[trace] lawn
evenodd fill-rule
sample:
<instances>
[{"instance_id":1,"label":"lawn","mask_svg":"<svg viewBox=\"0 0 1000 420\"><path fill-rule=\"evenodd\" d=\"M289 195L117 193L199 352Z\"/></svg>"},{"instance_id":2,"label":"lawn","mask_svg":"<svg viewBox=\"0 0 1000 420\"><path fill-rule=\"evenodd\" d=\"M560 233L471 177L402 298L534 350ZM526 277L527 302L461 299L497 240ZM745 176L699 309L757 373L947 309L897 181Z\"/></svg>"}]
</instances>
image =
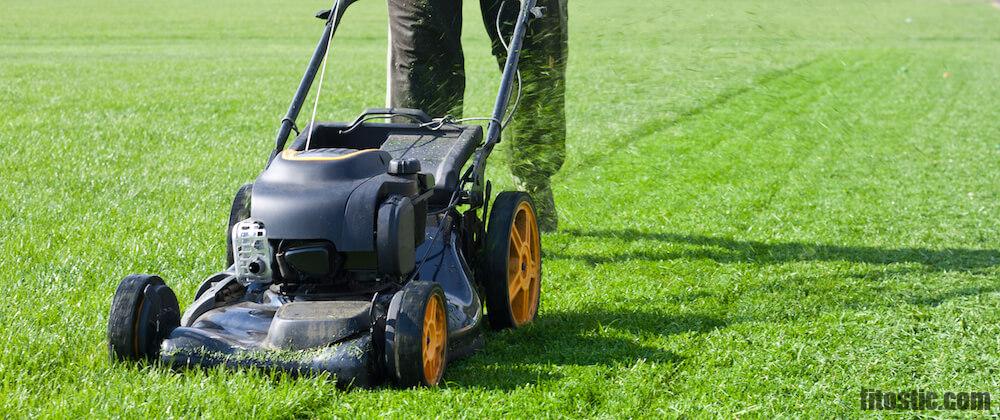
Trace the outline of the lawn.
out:
<instances>
[{"instance_id":1,"label":"lawn","mask_svg":"<svg viewBox=\"0 0 1000 420\"><path fill-rule=\"evenodd\" d=\"M813 417L858 416L860 389L1000 392L1000 36L1000 9L987 0L782 0L570 1L569 160L553 183L562 216L560 232L544 236L544 281L540 318L526 329L488 334L484 351L450 366L442 389L340 391L324 378L271 377L255 371L194 370L176 373L161 367L114 364L108 360L105 337L108 308L119 279L131 272L159 273L175 288L184 307L203 278L223 266L225 221L233 192L262 169L276 129L322 27L311 15L326 2L0 0L0 276L7 287L0 315L0 417L310 417L387 415L393 417L524 417L770 416L795 412ZM341 121L384 101L385 3L364 0L353 7L337 39L319 115ZM467 116L487 114L499 79L474 2L466 0ZM500 152L490 169L500 187L512 184Z\"/></svg>"}]
</instances>

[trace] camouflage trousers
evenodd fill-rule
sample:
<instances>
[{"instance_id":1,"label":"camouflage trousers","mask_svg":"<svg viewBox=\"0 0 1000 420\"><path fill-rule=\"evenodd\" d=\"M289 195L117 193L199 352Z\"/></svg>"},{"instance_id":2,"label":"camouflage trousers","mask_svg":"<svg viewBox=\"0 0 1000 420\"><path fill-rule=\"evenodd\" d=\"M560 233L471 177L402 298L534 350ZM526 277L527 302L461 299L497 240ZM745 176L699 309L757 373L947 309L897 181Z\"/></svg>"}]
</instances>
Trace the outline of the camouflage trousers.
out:
<instances>
[{"instance_id":1,"label":"camouflage trousers","mask_svg":"<svg viewBox=\"0 0 1000 420\"><path fill-rule=\"evenodd\" d=\"M538 0L538 5L546 8L545 17L531 20L525 40L520 61L522 92L517 113L505 132L503 142L507 143L511 169L519 188L532 193L548 194L548 199L537 197L550 203L549 178L559 170L565 159L566 122L565 117L565 76L567 57L567 0ZM388 84L387 102L389 106L419 108L436 117L450 115L458 117L462 116L465 85L464 57L460 38L462 30L462 0L388 0L390 28ZM492 43L492 51L502 69L507 54L501 42L509 42L520 6L519 0L505 0L501 11L501 0L480 0L483 21ZM496 32L498 12L500 16L500 33ZM548 204L536 203L541 208Z\"/></svg>"}]
</instances>

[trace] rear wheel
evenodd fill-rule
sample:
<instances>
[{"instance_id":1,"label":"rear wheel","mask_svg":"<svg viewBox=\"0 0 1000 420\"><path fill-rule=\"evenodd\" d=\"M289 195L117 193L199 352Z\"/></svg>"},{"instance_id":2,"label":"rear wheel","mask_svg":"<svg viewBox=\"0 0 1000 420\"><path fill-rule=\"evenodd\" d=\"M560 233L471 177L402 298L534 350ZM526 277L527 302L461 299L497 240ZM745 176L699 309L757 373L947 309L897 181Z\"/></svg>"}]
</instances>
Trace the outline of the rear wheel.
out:
<instances>
[{"instance_id":1,"label":"rear wheel","mask_svg":"<svg viewBox=\"0 0 1000 420\"><path fill-rule=\"evenodd\" d=\"M516 328L531 322L535 317L539 307L541 287L541 245L535 210L530 195L522 192L501 192L494 201L487 228L484 263L487 315L491 327L495 329Z\"/></svg>"},{"instance_id":2,"label":"rear wheel","mask_svg":"<svg viewBox=\"0 0 1000 420\"><path fill-rule=\"evenodd\" d=\"M440 285L432 282L412 281L393 297L389 307L386 322L386 331L385 362L388 373L397 384L404 387L419 386L436 386L441 382L447 363L448 334L446 300Z\"/></svg>"},{"instance_id":3,"label":"rear wheel","mask_svg":"<svg viewBox=\"0 0 1000 420\"><path fill-rule=\"evenodd\" d=\"M108 343L110 356L115 360L124 361L154 360L159 356L160 344L180 323L180 310L175 294L158 276L148 275L131 275L122 280L114 295L108 321Z\"/></svg>"}]
</instances>

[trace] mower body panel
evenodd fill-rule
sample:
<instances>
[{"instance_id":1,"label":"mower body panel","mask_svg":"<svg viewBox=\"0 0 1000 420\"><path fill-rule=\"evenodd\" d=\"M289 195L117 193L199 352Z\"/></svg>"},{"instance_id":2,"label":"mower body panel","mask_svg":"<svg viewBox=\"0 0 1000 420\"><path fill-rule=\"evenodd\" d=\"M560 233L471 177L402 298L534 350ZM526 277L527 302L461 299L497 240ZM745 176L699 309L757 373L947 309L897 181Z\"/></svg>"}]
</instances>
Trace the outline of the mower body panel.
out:
<instances>
[{"instance_id":1,"label":"mower body panel","mask_svg":"<svg viewBox=\"0 0 1000 420\"><path fill-rule=\"evenodd\" d=\"M417 278L427 281L434 281L441 285L446 297L449 332L449 358L459 358L467 355L483 346L483 336L481 331L484 314L482 301L473 280L473 273L466 259L462 254L458 236L452 233L454 225L449 223L448 228L441 233L439 238L432 237L437 229L428 222L427 237L417 252L417 258L426 257L417 274Z\"/></svg>"}]
</instances>

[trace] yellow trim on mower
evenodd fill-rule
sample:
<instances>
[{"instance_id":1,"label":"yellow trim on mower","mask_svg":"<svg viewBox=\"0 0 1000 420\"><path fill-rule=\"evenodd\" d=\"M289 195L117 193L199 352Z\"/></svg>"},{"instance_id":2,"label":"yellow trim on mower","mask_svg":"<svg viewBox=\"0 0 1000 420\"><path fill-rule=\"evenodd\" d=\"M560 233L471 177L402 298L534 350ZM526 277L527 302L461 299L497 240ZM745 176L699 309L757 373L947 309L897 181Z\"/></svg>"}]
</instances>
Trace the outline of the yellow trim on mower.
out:
<instances>
[{"instance_id":1,"label":"yellow trim on mower","mask_svg":"<svg viewBox=\"0 0 1000 420\"><path fill-rule=\"evenodd\" d=\"M344 155L324 157L325 156L306 156L304 157L299 155L302 151L287 149L281 152L281 158L285 160L296 161L333 161L347 159L360 154L380 150L373 148L371 149L364 149Z\"/></svg>"}]
</instances>

